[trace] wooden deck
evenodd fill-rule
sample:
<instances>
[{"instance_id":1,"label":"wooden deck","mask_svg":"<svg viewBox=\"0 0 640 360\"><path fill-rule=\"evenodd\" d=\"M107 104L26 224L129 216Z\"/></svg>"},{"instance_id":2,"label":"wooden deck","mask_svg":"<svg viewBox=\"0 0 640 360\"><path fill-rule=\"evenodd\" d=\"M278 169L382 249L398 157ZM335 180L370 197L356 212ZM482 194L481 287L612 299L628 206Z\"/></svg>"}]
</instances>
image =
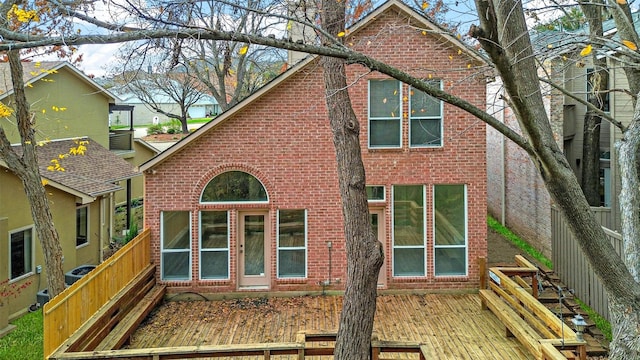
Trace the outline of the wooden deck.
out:
<instances>
[{"instance_id":1,"label":"wooden deck","mask_svg":"<svg viewBox=\"0 0 640 360\"><path fill-rule=\"evenodd\" d=\"M214 301L168 302L159 307L135 332L127 348L134 349L181 346L240 344L271 342L293 342L300 330L316 330L337 331L342 298L338 296L310 296L305 297L265 299L261 298ZM412 294L408 295L379 295L374 331L380 340L422 342L432 349L431 354L438 354L436 359L534 359L515 338L505 338L505 326L488 310L482 310L478 294ZM416 355L399 354L392 358L404 359L417 358Z\"/></svg>"}]
</instances>

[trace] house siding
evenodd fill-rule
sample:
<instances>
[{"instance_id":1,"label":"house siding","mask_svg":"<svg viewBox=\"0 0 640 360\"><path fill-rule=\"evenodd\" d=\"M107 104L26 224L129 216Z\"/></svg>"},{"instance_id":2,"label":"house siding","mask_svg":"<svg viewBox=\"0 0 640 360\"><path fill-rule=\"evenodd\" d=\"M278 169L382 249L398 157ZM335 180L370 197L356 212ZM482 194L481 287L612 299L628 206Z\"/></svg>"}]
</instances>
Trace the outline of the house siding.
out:
<instances>
[{"instance_id":1,"label":"house siding","mask_svg":"<svg viewBox=\"0 0 640 360\"><path fill-rule=\"evenodd\" d=\"M100 260L100 242L96 232L99 227L99 211L97 207L98 201L91 205L90 216L89 243L85 246L76 249L76 220L75 216L76 204L76 197L46 185L54 223L56 226L64 256L63 269L66 272L82 264L98 264ZM21 189L22 185L16 176L5 170L0 170L0 204L11 204L10 208L6 206L0 207L0 219L4 219L4 226L0 226L0 279L7 279L10 275L8 252L9 246L9 233L15 230L34 225L30 210L29 204L25 196L4 189ZM20 278L16 283L20 284L29 283L17 296L10 299L9 304L12 317L25 313L28 306L36 302L36 293L47 287L47 272L41 246L34 229L34 270L37 265L41 265L43 269L42 274L31 273Z\"/></svg>"},{"instance_id":2,"label":"house siding","mask_svg":"<svg viewBox=\"0 0 640 360\"><path fill-rule=\"evenodd\" d=\"M208 209L230 210L230 280L198 280L198 252L192 251L191 281L170 281L171 291L228 292L238 290L236 247L238 213L244 210L263 209L267 211L271 243L269 265L270 291L321 290L320 282L329 278L336 284L332 288L342 289L346 278L346 260L341 201L339 194L334 146L326 108L321 63L316 59L250 104L193 141L145 174L145 227L151 229L154 261L160 264L160 215L162 211L182 210L191 212L192 250L198 247L198 211ZM357 65L347 67L349 90L353 108L360 122L360 141L368 185L385 185L386 201L371 207L384 207L386 237L382 240L387 258L384 269L388 289L471 289L479 286L478 258L486 256L486 152L484 123L449 105L444 106L443 146L439 148L417 149L408 147L408 103L403 100L403 147L399 149L367 149L368 80L386 78ZM484 109L485 103L485 79L472 77L474 70L460 71L473 61L444 39L424 35L409 25L411 21L406 14L383 13L364 28L352 34L347 40L355 48L423 78L442 77L446 90ZM391 193L392 185L409 185L420 184L426 187L427 272L425 277L391 277ZM433 186L439 184L465 184L467 191L467 219L468 259L467 276L435 277L433 267ZM307 277L303 279L280 279L276 277L276 217L278 209L307 209ZM214 176L230 170L242 170L258 178L264 185L269 196L268 204L211 205L198 203L202 190ZM327 246L329 240L333 244L330 252ZM329 275L329 253L332 271Z\"/></svg>"}]
</instances>

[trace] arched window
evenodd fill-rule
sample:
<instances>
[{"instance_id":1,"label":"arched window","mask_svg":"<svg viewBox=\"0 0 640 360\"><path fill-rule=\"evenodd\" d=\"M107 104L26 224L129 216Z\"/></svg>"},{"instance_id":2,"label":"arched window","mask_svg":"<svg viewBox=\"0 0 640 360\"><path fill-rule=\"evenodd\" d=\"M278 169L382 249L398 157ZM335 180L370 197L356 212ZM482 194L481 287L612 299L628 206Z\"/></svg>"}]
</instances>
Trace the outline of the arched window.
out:
<instances>
[{"instance_id":1,"label":"arched window","mask_svg":"<svg viewBox=\"0 0 640 360\"><path fill-rule=\"evenodd\" d=\"M210 181L204 189L201 198L201 203L218 202L267 202L268 198L265 188L259 180L253 176L245 172L239 171L228 171L217 176Z\"/></svg>"}]
</instances>

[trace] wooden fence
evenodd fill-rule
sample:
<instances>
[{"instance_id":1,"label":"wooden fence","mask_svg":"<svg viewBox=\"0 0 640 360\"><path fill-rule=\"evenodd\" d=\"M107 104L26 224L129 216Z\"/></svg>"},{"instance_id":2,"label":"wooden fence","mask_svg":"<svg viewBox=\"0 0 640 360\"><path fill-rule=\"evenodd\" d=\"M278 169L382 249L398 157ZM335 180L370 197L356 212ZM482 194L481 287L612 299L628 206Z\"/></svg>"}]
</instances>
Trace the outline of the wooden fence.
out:
<instances>
[{"instance_id":1,"label":"wooden fence","mask_svg":"<svg viewBox=\"0 0 640 360\"><path fill-rule=\"evenodd\" d=\"M300 331L297 335L295 342L275 343L185 346L157 348L112 350L102 351L72 352L56 354L55 360L85 360L108 359L155 359L216 358L225 358L240 359L248 357L255 358L270 359L276 356L289 355L292 359L302 360L310 356L331 356L334 352L334 344L336 340L336 333ZM433 359L440 355L432 353L430 347L418 342L379 341L374 333L371 342L371 360L377 360L389 353L406 353L417 354L420 360Z\"/></svg>"},{"instance_id":2,"label":"wooden fence","mask_svg":"<svg viewBox=\"0 0 640 360\"><path fill-rule=\"evenodd\" d=\"M596 276L565 221L562 212L552 206L551 213L552 245L552 259L554 266L554 270L557 274L567 286L575 291L575 295L609 321L608 300L608 296L599 278ZM623 256L622 238L620 234L605 227L603 228L607 237L619 255Z\"/></svg>"},{"instance_id":3,"label":"wooden fence","mask_svg":"<svg viewBox=\"0 0 640 360\"><path fill-rule=\"evenodd\" d=\"M49 356L86 321L139 274L150 264L150 232L148 228L108 259L68 288L45 304L43 309L44 319L44 349L45 359Z\"/></svg>"}]
</instances>

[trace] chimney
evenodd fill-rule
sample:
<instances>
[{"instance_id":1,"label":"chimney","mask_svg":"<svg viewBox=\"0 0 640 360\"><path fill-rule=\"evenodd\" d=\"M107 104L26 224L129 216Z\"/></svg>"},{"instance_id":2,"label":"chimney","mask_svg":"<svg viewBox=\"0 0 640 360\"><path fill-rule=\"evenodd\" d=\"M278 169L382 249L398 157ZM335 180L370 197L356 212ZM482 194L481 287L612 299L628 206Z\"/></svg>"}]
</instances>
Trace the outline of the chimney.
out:
<instances>
[{"instance_id":1,"label":"chimney","mask_svg":"<svg viewBox=\"0 0 640 360\"><path fill-rule=\"evenodd\" d=\"M289 5L289 13L290 17L298 19L301 21L309 23L315 23L316 13L316 8L314 0L292 0ZM287 25L288 38L293 42L301 41L307 44L315 42L317 35L313 29L298 22L290 20ZM303 59L309 54L306 53L289 50L288 53L288 64L291 66Z\"/></svg>"}]
</instances>

